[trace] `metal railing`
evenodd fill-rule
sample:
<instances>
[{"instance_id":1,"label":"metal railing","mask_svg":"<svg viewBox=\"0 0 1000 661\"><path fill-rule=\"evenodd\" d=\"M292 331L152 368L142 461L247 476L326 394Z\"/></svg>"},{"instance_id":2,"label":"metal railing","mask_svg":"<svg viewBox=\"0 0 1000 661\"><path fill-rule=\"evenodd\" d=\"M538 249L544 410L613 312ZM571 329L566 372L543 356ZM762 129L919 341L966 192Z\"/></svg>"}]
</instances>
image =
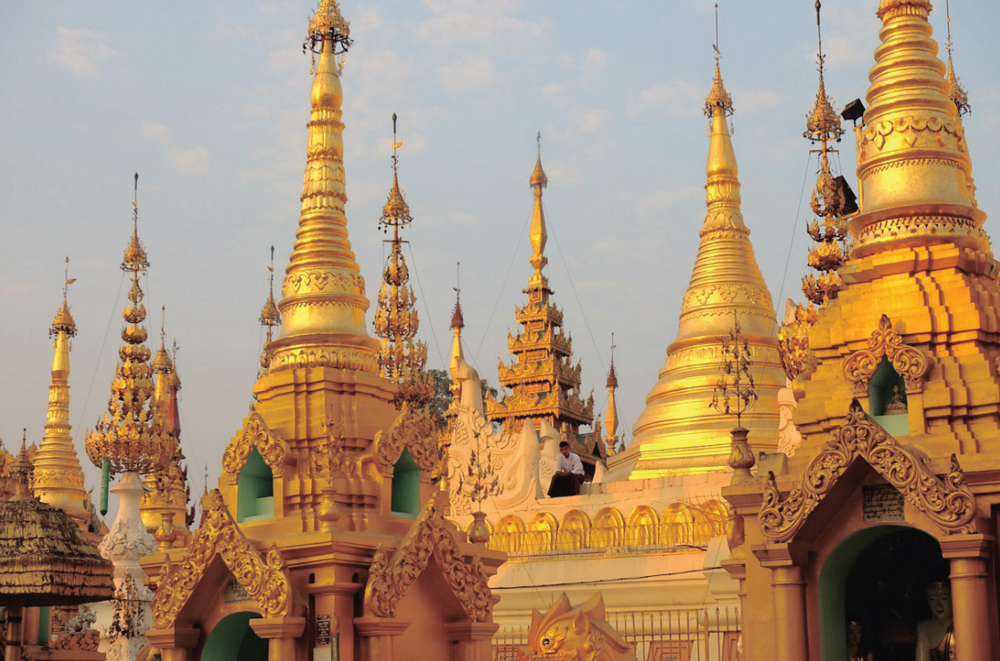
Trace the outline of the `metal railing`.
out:
<instances>
[{"instance_id":1,"label":"metal railing","mask_svg":"<svg viewBox=\"0 0 1000 661\"><path fill-rule=\"evenodd\" d=\"M638 661L735 661L739 658L738 649L741 627L740 614L737 609L729 607L707 607L709 608L614 612L607 613L607 621L630 646ZM528 645L528 623L522 626L502 627L492 640L492 661L516 661L518 648Z\"/></svg>"},{"instance_id":2,"label":"metal railing","mask_svg":"<svg viewBox=\"0 0 1000 661\"><path fill-rule=\"evenodd\" d=\"M522 558L539 556L584 555L594 555L628 553L663 553L705 549L711 538L724 533L711 524L667 523L663 524L616 527L602 527L543 530L495 531L490 537L489 548L506 552L509 558Z\"/></svg>"}]
</instances>

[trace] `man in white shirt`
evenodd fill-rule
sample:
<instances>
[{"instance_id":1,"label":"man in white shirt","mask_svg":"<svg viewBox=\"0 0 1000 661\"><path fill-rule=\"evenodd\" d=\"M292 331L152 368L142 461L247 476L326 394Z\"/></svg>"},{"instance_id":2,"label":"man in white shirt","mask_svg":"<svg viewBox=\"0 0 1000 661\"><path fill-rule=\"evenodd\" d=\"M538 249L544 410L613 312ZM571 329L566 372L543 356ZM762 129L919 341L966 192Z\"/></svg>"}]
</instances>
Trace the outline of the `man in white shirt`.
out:
<instances>
[{"instance_id":1,"label":"man in white shirt","mask_svg":"<svg viewBox=\"0 0 1000 661\"><path fill-rule=\"evenodd\" d=\"M584 470L582 462L578 455L571 452L568 441L562 441L559 446L560 456L557 461L556 470L552 478L548 492L548 497L556 497L579 495L580 486L584 480Z\"/></svg>"}]
</instances>

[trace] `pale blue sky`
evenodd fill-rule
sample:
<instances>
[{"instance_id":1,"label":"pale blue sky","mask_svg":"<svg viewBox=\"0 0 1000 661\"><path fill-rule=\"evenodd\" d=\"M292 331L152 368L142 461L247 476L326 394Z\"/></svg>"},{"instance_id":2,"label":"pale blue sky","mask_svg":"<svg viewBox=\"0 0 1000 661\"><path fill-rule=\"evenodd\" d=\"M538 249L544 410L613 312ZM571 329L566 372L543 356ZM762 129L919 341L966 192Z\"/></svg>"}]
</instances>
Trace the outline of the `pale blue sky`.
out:
<instances>
[{"instance_id":1,"label":"pale blue sky","mask_svg":"<svg viewBox=\"0 0 1000 661\"><path fill-rule=\"evenodd\" d=\"M584 388L603 410L611 332L616 332L620 414L627 438L672 342L703 219L707 123L700 111L712 79L713 2L709 0L584 2L509 0L343 1L355 41L343 77L349 232L374 303L385 252L375 225L390 184L391 113L399 114L401 178L415 221L406 236L432 368L447 357L456 260L461 260L468 354L492 383L530 271L526 233L532 202L528 184L539 129L549 185L544 196L550 235L548 273L583 368ZM312 2L77 2L48 0L0 5L0 223L0 301L6 322L0 328L0 438L13 447L25 426L36 443L43 433L52 348L45 333L59 305L64 255L71 256L71 306L80 330L72 356L71 416L78 448L106 405L121 325L120 258L130 232L132 172L140 171L140 231L152 262L147 289L152 338L158 338L161 305L167 307L166 335L180 345L183 441L197 492L206 462L215 485L223 450L246 414L263 337L256 318L266 295L268 248L274 243L279 273L287 261L297 221L308 115L309 61L300 48ZM720 26L723 74L736 106L734 142L743 186L743 210L762 270L777 306L795 296L805 268L807 201L814 170L802 132L816 89L813 0L722 1ZM1000 148L1000 54L991 44L1000 32L1000 4L989 0L955 0L952 7L956 67L974 104L966 123L981 209L1000 214L996 154ZM864 94L878 31L877 0L826 0L823 6L828 88L838 106ZM853 184L853 134L842 142L844 171ZM931 16L944 52L944 3Z\"/></svg>"}]
</instances>

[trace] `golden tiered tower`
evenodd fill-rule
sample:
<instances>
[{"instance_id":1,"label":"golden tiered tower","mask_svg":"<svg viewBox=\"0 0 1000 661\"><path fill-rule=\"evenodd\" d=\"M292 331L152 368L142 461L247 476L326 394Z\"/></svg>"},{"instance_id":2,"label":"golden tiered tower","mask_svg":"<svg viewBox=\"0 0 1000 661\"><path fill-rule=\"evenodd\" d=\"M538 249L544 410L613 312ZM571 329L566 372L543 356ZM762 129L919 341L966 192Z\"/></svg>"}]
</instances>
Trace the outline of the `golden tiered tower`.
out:
<instances>
[{"instance_id":1,"label":"golden tiered tower","mask_svg":"<svg viewBox=\"0 0 1000 661\"><path fill-rule=\"evenodd\" d=\"M392 227L391 251L383 272L383 283L380 287L374 325L376 335L382 339L377 359L382 375L396 383L400 390L396 403L400 408L404 403L414 409L423 407L433 395L433 386L428 375L424 373L427 357L427 346L423 341L414 341L419 327L419 317L415 307L416 297L409 285L409 272L403 256L400 229L412 222L409 207L399 187L397 150L401 143L396 140L396 117L393 113L393 184L379 220L380 229Z\"/></svg>"},{"instance_id":2,"label":"golden tiered tower","mask_svg":"<svg viewBox=\"0 0 1000 661\"><path fill-rule=\"evenodd\" d=\"M365 314L369 306L364 281L348 240L343 152L342 93L335 41L322 39L311 92L311 113L308 129L307 161L301 198L301 214L295 242L281 287L280 334L265 346L267 369L254 386L255 409L272 431L298 449L325 437L326 411L336 411L337 432L351 448L366 448L378 430L387 427L396 413L390 402L396 394L394 385L379 375L379 341L367 334ZM335 2L323 2L310 22L310 34L333 32L346 36L349 30ZM315 495L309 482L295 481L287 485L297 492L285 494L303 507L311 507Z\"/></svg>"},{"instance_id":3,"label":"golden tiered tower","mask_svg":"<svg viewBox=\"0 0 1000 661\"><path fill-rule=\"evenodd\" d=\"M924 0L883 0L878 13L884 24L871 73L864 127L858 130L858 171L862 208L849 224L855 242L850 261L840 272L849 286L821 315L808 340L818 366L801 377L805 393L796 410L794 421L810 445L842 420L845 400L858 395L868 398L868 387L879 362L843 377L850 366L840 364L843 357L867 345L885 314L904 343L915 346L934 366L926 386L917 387L924 374L905 375L909 438L934 454L982 452L984 435L997 432L1000 415L1000 396L993 361L998 348L990 335L1000 324L997 308L996 264L983 225L986 215L977 207L968 149L958 107L952 97L945 64L939 60L927 18L932 5ZM880 404L871 413L882 416L885 406ZM949 291L947 298L933 292Z\"/></svg>"},{"instance_id":4,"label":"golden tiered tower","mask_svg":"<svg viewBox=\"0 0 1000 661\"><path fill-rule=\"evenodd\" d=\"M737 165L726 120L732 112L732 101L724 86L717 62L713 84L704 109L711 121L710 141L707 165L706 199L708 210L700 234L701 240L690 283L683 300L677 337L667 349L667 360L646 400L647 404L634 425L633 438L627 449L617 455L610 469L615 476L626 473L633 479L727 470L732 419L709 408L722 361L720 338L728 336L737 318L749 344L759 402L743 418L754 447L760 450L774 450L777 440L778 411L776 393L785 384L776 349L775 320L771 297L757 265L740 208L740 188Z\"/></svg>"},{"instance_id":5,"label":"golden tiered tower","mask_svg":"<svg viewBox=\"0 0 1000 661\"><path fill-rule=\"evenodd\" d=\"M64 509L82 530L86 530L90 515L85 506L86 494L84 487L84 475L70 434L69 403L70 339L76 335L76 325L68 307L67 298L68 285L72 282L67 276L62 304L50 329L50 335L54 340L54 354L45 433L33 462L33 493L42 502Z\"/></svg>"},{"instance_id":6,"label":"golden tiered tower","mask_svg":"<svg viewBox=\"0 0 1000 661\"><path fill-rule=\"evenodd\" d=\"M516 310L516 317L523 330L515 336L508 335L508 347L513 359L509 366L500 361L498 366L500 384L511 391L499 403L491 398L486 401L487 417L492 421L502 423L504 434L514 434L520 431L525 421L530 419L538 430L543 420L561 433L568 440L576 440L580 426L592 424L593 416L593 396L585 402L580 396L581 366L571 366L572 340L562 332L563 314L549 299L553 292L549 287L547 278L542 272L548 261L544 254L547 237L542 204L542 189L548 184L539 155L529 183L534 189L534 206L529 235L533 251L529 261L534 269L525 292L528 296L528 304Z\"/></svg>"},{"instance_id":7,"label":"golden tiered tower","mask_svg":"<svg viewBox=\"0 0 1000 661\"><path fill-rule=\"evenodd\" d=\"M618 436L617 437L618 418L615 393L619 385L614 365L614 357L613 352L614 348L612 345L612 350L609 373L606 382L606 386L608 390L608 400L605 423L606 429L604 440L606 448L607 456L611 456L615 454L617 450Z\"/></svg>"},{"instance_id":8,"label":"golden tiered tower","mask_svg":"<svg viewBox=\"0 0 1000 661\"><path fill-rule=\"evenodd\" d=\"M167 351L163 333L161 330L161 345L152 364L155 377L155 388L153 398L164 431L172 441L171 457L163 471L143 477L147 489L140 506L144 525L162 547L184 546L191 534L188 505L190 497L187 469L183 462L185 458L180 445L180 427L179 404L177 394L181 386L175 363Z\"/></svg>"}]
</instances>

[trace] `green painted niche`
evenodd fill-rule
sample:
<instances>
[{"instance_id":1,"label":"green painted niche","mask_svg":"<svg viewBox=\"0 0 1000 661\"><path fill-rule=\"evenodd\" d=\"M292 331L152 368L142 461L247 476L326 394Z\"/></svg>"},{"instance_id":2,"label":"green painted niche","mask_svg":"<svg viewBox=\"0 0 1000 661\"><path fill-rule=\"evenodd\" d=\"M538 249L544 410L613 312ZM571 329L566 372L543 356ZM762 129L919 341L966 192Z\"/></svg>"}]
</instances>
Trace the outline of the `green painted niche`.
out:
<instances>
[{"instance_id":1,"label":"green painted niche","mask_svg":"<svg viewBox=\"0 0 1000 661\"><path fill-rule=\"evenodd\" d=\"M273 487L273 473L255 447L250 453L244 466L239 474L237 493L237 522L249 521L270 518L274 516Z\"/></svg>"},{"instance_id":2,"label":"green painted niche","mask_svg":"<svg viewBox=\"0 0 1000 661\"><path fill-rule=\"evenodd\" d=\"M887 412L894 399L902 400L903 405L907 405L905 382L901 376L896 372L888 358L883 356L880 364L869 384L869 410L874 420L880 425L891 435L897 437L909 436L909 417L906 412L898 413Z\"/></svg>"},{"instance_id":3,"label":"green painted niche","mask_svg":"<svg viewBox=\"0 0 1000 661\"><path fill-rule=\"evenodd\" d=\"M259 614L250 612L239 612L228 615L218 622L209 634L200 657L201 661L268 661L268 642L257 635L250 626L250 620L263 617Z\"/></svg>"},{"instance_id":4,"label":"green painted niche","mask_svg":"<svg viewBox=\"0 0 1000 661\"><path fill-rule=\"evenodd\" d=\"M394 467L391 489L391 511L393 515L410 518L415 518L420 511L420 485L421 475L408 449L404 448L403 452Z\"/></svg>"}]
</instances>

